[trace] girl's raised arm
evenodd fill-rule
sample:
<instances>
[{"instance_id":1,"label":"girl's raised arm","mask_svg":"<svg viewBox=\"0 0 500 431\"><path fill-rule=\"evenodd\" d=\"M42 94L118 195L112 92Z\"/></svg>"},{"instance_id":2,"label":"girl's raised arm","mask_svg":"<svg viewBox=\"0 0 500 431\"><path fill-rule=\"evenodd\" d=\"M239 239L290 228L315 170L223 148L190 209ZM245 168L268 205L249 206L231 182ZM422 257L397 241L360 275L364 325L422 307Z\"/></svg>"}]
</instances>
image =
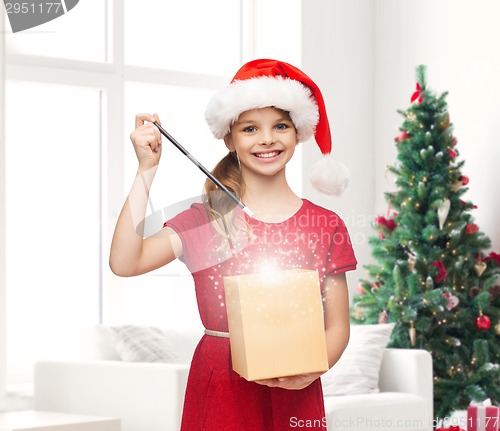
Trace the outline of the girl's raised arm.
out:
<instances>
[{"instance_id":1,"label":"girl's raised arm","mask_svg":"<svg viewBox=\"0 0 500 431\"><path fill-rule=\"evenodd\" d=\"M182 254L182 245L178 236L170 229L162 229L154 236L144 239L144 222L151 184L156 173L162 150L161 141L161 135L154 123L160 121L157 115L143 114L136 114L135 130L130 135L139 163L138 170L132 187L123 207L117 222L112 242L109 261L111 270L116 274L122 276L133 276L142 274L158 268L170 262Z\"/></svg>"}]
</instances>

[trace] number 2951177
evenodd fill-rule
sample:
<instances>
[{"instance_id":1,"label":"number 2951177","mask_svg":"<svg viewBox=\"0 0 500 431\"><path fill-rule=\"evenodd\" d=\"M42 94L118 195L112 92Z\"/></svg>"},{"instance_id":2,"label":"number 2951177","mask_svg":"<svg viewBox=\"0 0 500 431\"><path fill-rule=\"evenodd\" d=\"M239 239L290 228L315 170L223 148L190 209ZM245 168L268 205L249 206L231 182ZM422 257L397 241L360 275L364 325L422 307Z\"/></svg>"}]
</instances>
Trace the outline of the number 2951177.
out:
<instances>
[{"instance_id":1,"label":"number 2951177","mask_svg":"<svg viewBox=\"0 0 500 431\"><path fill-rule=\"evenodd\" d=\"M56 15L61 12L62 4L61 2L43 2L39 3L21 2L5 2L6 13L11 14L52 14Z\"/></svg>"}]
</instances>

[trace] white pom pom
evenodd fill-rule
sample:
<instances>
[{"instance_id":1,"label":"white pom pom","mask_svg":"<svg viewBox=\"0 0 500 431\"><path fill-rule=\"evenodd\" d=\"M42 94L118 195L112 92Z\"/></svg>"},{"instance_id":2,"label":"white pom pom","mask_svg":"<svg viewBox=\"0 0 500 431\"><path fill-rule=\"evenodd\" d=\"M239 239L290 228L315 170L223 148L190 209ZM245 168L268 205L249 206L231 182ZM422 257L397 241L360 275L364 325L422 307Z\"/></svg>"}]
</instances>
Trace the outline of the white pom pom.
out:
<instances>
[{"instance_id":1,"label":"white pom pom","mask_svg":"<svg viewBox=\"0 0 500 431\"><path fill-rule=\"evenodd\" d=\"M329 156L324 156L322 159L315 163L311 172L309 179L314 188L322 193L330 195L341 195L348 185L350 178L350 173L347 167L341 163L334 160Z\"/></svg>"}]
</instances>

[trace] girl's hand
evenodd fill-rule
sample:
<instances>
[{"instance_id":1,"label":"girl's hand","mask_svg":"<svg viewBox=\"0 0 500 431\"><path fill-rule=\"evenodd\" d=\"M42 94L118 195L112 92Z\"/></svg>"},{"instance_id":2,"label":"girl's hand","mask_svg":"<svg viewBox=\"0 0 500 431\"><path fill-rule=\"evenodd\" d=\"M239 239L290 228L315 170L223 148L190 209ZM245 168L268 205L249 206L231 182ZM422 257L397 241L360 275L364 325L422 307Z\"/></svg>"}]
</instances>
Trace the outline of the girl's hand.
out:
<instances>
[{"instance_id":1,"label":"girl's hand","mask_svg":"<svg viewBox=\"0 0 500 431\"><path fill-rule=\"evenodd\" d=\"M136 114L135 121L135 130L131 133L130 138L133 144L139 163L140 169L147 169L152 168L158 165L161 156L162 148L162 141L161 134L158 129L153 123L156 122L161 123L157 114L152 115L145 113Z\"/></svg>"},{"instance_id":2,"label":"girl's hand","mask_svg":"<svg viewBox=\"0 0 500 431\"><path fill-rule=\"evenodd\" d=\"M303 389L308 386L317 379L324 373L321 372L309 374L269 379L255 381L255 383L272 387L277 387L290 390L299 390Z\"/></svg>"}]
</instances>

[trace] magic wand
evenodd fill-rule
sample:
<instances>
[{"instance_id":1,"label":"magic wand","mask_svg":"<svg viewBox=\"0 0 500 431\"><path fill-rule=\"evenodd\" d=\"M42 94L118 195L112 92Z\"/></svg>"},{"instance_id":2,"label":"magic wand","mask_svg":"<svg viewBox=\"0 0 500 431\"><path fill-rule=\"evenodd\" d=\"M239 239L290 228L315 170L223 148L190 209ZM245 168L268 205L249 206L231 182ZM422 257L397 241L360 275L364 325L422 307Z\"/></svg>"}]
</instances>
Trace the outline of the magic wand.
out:
<instances>
[{"instance_id":1,"label":"magic wand","mask_svg":"<svg viewBox=\"0 0 500 431\"><path fill-rule=\"evenodd\" d=\"M175 146L190 160L215 184L229 196L249 217L253 217L253 213L244 203L240 201L236 195L232 192L223 184L209 171L196 159L178 142L157 122L153 124L155 124L161 133L163 135Z\"/></svg>"}]
</instances>

